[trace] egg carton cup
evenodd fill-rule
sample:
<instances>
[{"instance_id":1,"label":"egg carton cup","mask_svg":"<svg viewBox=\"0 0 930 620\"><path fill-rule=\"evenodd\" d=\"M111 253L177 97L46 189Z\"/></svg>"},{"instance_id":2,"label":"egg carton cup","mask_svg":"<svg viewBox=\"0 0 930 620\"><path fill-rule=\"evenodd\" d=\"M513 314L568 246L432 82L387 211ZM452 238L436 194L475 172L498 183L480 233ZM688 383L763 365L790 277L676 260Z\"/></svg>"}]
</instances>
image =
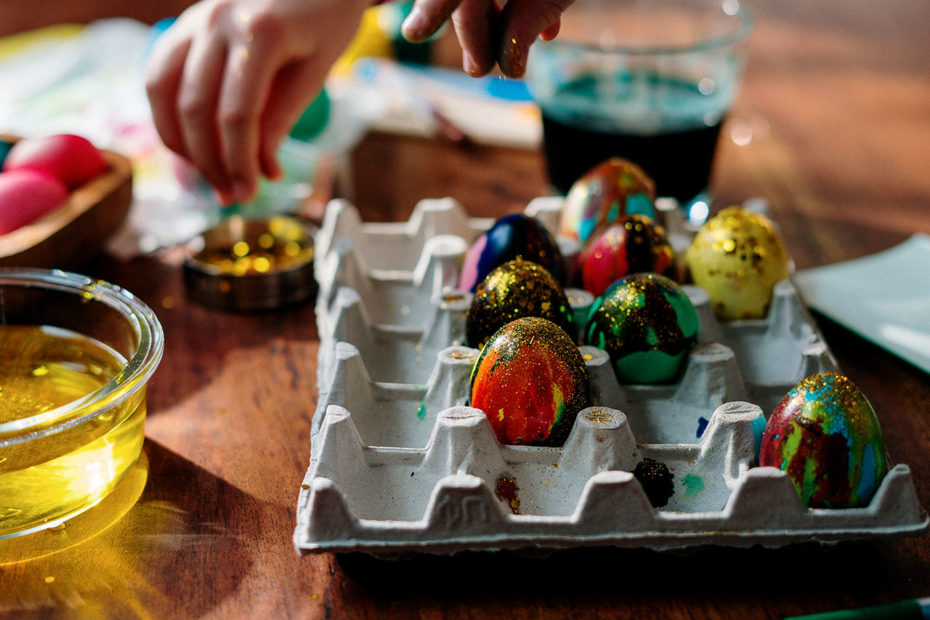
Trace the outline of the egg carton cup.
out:
<instances>
[{"instance_id":1,"label":"egg carton cup","mask_svg":"<svg viewBox=\"0 0 930 620\"><path fill-rule=\"evenodd\" d=\"M409 327L421 326L426 306L446 288L452 288L457 284L462 259L473 241L494 224L494 218L470 218L463 207L453 198L420 200L407 222L362 222L356 207L346 200L335 200L330 203L315 239L315 276L319 285L317 319L321 327L327 326L336 294L341 287L348 287L357 291L372 323ZM523 213L537 219L555 236L562 199L543 197L530 202ZM578 251L576 242L558 240L570 268Z\"/></svg>"},{"instance_id":2,"label":"egg carton cup","mask_svg":"<svg viewBox=\"0 0 930 620\"><path fill-rule=\"evenodd\" d=\"M353 205L343 199L330 203L316 242L315 274L320 285L316 313L321 343L320 378L325 378L334 341L345 340L357 345L377 381L422 383L427 379L437 352L447 345L464 343L464 315L471 301L471 293L455 290L462 261L471 243L495 222L491 218L470 218L454 199L421 200L407 222L363 223ZM836 364L789 281L777 284L770 311L764 320L716 322L703 290L685 286L700 314L702 341L717 341L735 350L752 401L769 411L792 385L812 372L836 369ZM532 200L524 212L537 219L555 235L563 198L545 197ZM685 245L691 231L673 201L659 201L660 212L678 246ZM583 324L594 297L582 290L566 289L579 326ZM560 238L570 272L578 245ZM746 201L755 210L765 210L760 200Z\"/></svg>"},{"instance_id":3,"label":"egg carton cup","mask_svg":"<svg viewBox=\"0 0 930 620\"><path fill-rule=\"evenodd\" d=\"M765 319L725 322L715 319L705 290L683 286L698 312L701 336L677 382L665 385L622 384L617 380L604 350L580 346L588 370L593 406L581 412L562 448L500 445L483 411L468 407L471 369L480 351L463 346L465 318L472 294L454 289L466 249L495 220L469 217L455 201L446 199L419 202L408 223L364 224L350 202L331 202L317 239L316 277L321 286L316 306L320 340L318 371L319 396L311 430L311 461L299 498L295 544L299 552L363 550L374 553L449 552L465 549L561 548L588 545L641 546L664 549L705 545L772 546L811 540L826 542L867 537L925 534L929 520L919 505L907 465L892 467L868 507L838 510L804 509L788 477L778 469L752 467L768 414L795 383L815 372L836 370L836 363L789 279L777 284ZM667 464L675 488L667 504L655 509L631 472L644 457ZM562 199L548 198L531 201L526 210L554 232ZM588 292L566 290L580 326L593 300ZM664 214L681 247L691 232L673 212ZM570 262L578 248L559 240ZM500 493L500 484L512 485L513 496Z\"/></svg>"},{"instance_id":4,"label":"egg carton cup","mask_svg":"<svg viewBox=\"0 0 930 620\"><path fill-rule=\"evenodd\" d=\"M852 538L917 534L927 530L927 517L919 507L908 467L898 464L887 474L870 504L865 508L830 510L804 508L786 474L774 468L752 468L762 412L758 405L736 401L716 408L699 444L638 444L623 411L593 406L581 411L564 446L556 448L500 445L483 411L458 404L437 413L424 449L382 447L366 443L354 414L344 407L329 404L312 442L311 463L299 497L295 545L300 552L449 553L461 550L544 549L597 545L668 549L707 545L775 546L804 541L829 542ZM666 506L655 509L631 471L645 457L665 463L673 475L674 491ZM501 482L512 485L513 495L499 493ZM388 426L397 419L386 413L380 421Z\"/></svg>"},{"instance_id":5,"label":"egg carton cup","mask_svg":"<svg viewBox=\"0 0 930 620\"><path fill-rule=\"evenodd\" d=\"M691 354L682 377L673 384L659 385L619 384L607 363L594 387L596 403L621 409L634 418L634 427L642 439L655 443L694 441L707 421L705 403L716 406L730 400L749 400L770 412L793 385L813 373L838 370L836 362L800 301L796 290L788 279L776 285L771 307L765 319L722 323L714 317L707 293L696 286L683 286L699 315L701 343ZM318 364L318 386L331 385L338 342L352 343L363 361L369 378L380 383L405 383L416 389L427 384L439 353L448 346L465 343L465 317L472 298L469 292L447 289L420 306L420 326L376 324L370 320L357 290L340 286L330 307L326 327L320 327L321 343ZM594 298L585 291L568 289L567 294L578 324L582 325ZM429 299L429 290L406 289L408 298L415 299L418 294ZM601 351L590 347L588 355L606 355Z\"/></svg>"}]
</instances>

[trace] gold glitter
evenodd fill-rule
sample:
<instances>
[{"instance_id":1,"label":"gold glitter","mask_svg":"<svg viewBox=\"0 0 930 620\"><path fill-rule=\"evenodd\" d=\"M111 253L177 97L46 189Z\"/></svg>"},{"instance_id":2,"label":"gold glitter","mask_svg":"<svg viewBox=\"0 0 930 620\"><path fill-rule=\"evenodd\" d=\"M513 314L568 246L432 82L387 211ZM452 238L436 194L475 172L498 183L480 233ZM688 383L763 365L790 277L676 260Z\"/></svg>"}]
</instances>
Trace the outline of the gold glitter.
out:
<instances>
[{"instance_id":1,"label":"gold glitter","mask_svg":"<svg viewBox=\"0 0 930 620\"><path fill-rule=\"evenodd\" d=\"M517 258L496 268L478 285L466 314L466 343L475 348L480 348L499 329L509 322L522 317L536 316L550 320L574 337L576 329L574 316L563 291L551 273L537 263Z\"/></svg>"},{"instance_id":2,"label":"gold glitter","mask_svg":"<svg viewBox=\"0 0 930 620\"><path fill-rule=\"evenodd\" d=\"M587 371L579 349L565 331L550 321L536 317L524 317L506 325L485 345L478 360L473 367L471 385L472 406L483 409L491 420L500 441L507 444L562 445L578 412L591 405ZM551 413L558 412L547 428L533 430L533 436L522 436L520 420L535 418L541 406ZM543 381L554 389L548 390L551 400L541 404L533 400ZM554 375L540 376L529 368L551 368ZM517 422L517 427L510 426L508 417Z\"/></svg>"},{"instance_id":3,"label":"gold glitter","mask_svg":"<svg viewBox=\"0 0 930 620\"><path fill-rule=\"evenodd\" d=\"M243 257L249 254L251 249L247 241L237 241L232 247L231 252L234 256L239 257Z\"/></svg>"},{"instance_id":4,"label":"gold glitter","mask_svg":"<svg viewBox=\"0 0 930 620\"><path fill-rule=\"evenodd\" d=\"M511 68L511 73L516 76L522 75L525 70L525 64L521 57L520 47L517 39L514 37L510 39L506 54L510 62Z\"/></svg>"},{"instance_id":5,"label":"gold glitter","mask_svg":"<svg viewBox=\"0 0 930 620\"><path fill-rule=\"evenodd\" d=\"M273 247L275 243L275 237L269 233L262 233L258 238L258 245L263 249L267 250Z\"/></svg>"},{"instance_id":6,"label":"gold glitter","mask_svg":"<svg viewBox=\"0 0 930 620\"><path fill-rule=\"evenodd\" d=\"M603 409L598 408L592 411L587 412L586 415L587 419L593 422L598 423L606 423L611 421L613 417L609 412Z\"/></svg>"},{"instance_id":7,"label":"gold glitter","mask_svg":"<svg viewBox=\"0 0 930 620\"><path fill-rule=\"evenodd\" d=\"M685 262L695 284L708 292L718 319L764 318L772 296L772 288L779 281L788 277L788 258L777 230L769 219L738 206L733 206L724 209L705 223L695 236L685 255Z\"/></svg>"},{"instance_id":8,"label":"gold glitter","mask_svg":"<svg viewBox=\"0 0 930 620\"><path fill-rule=\"evenodd\" d=\"M267 232L257 233L224 246L210 247L196 254L195 259L210 266L220 273L240 276L270 272L275 269L282 269L291 267L298 263L309 262L313 257L313 248L312 239L297 236L298 233L304 235L302 226L294 223L290 227L276 221L283 218L272 218L269 223Z\"/></svg>"}]
</instances>

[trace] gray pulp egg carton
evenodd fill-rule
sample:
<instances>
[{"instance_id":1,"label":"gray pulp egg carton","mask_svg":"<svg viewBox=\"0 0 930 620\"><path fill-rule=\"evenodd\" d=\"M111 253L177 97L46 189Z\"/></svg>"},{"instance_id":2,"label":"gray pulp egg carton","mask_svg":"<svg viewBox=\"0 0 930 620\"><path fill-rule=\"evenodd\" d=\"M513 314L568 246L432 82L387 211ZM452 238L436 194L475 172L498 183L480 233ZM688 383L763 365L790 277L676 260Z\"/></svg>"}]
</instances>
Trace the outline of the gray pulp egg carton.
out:
<instances>
[{"instance_id":1,"label":"gray pulp egg carton","mask_svg":"<svg viewBox=\"0 0 930 620\"><path fill-rule=\"evenodd\" d=\"M298 500L295 546L300 553L358 551L380 554L538 548L551 549L596 545L668 549L707 545L749 546L925 534L930 522L918 502L908 466L899 464L890 469L868 507L837 510L804 508L786 474L774 468L753 467L766 417L789 389L809 374L838 368L789 279L778 284L766 319L718 323L702 288L684 286L699 315L702 335L677 383L669 385L619 384L603 350L582 345L591 386L592 406L581 412L562 447L507 446L499 444L484 413L468 406L471 368L480 351L463 346L465 316L472 294L455 289L466 248L495 220L469 217L455 200L421 200L406 223L363 223L350 202L332 201L317 237L315 266L319 289L316 310L320 339L318 371L319 396L311 430L311 459ZM646 458L664 463L672 475L673 492L665 505L655 508L631 471ZM525 209L554 232L562 203L560 198L538 198ZM661 209L674 247L685 248L690 234L674 206ZM585 291L568 289L567 296L581 321L594 299ZM559 240L569 261L578 248Z\"/></svg>"}]
</instances>

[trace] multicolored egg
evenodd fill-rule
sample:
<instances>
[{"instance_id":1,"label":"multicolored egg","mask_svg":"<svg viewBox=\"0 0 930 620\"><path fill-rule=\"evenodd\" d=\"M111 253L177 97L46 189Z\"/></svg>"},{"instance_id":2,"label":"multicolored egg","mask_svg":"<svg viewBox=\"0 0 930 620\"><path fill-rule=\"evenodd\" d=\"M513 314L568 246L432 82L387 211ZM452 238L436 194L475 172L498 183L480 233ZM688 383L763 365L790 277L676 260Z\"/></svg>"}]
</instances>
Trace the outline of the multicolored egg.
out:
<instances>
[{"instance_id":1,"label":"multicolored egg","mask_svg":"<svg viewBox=\"0 0 930 620\"><path fill-rule=\"evenodd\" d=\"M640 214L654 219L656 215L654 204L656 196L654 181L639 166L623 158L613 157L594 167L573 184L566 196L562 210L558 232L560 237L576 240L583 246L597 229L626 215Z\"/></svg>"},{"instance_id":2,"label":"multicolored egg","mask_svg":"<svg viewBox=\"0 0 930 620\"><path fill-rule=\"evenodd\" d=\"M488 340L474 366L471 375L471 406L484 411L499 441L504 444L556 446L563 444L571 429L578 412L590 405L590 390L584 359L576 345L563 329L550 321L537 317L526 317L508 323Z\"/></svg>"},{"instance_id":3,"label":"multicolored egg","mask_svg":"<svg viewBox=\"0 0 930 620\"><path fill-rule=\"evenodd\" d=\"M815 508L839 508L867 506L881 482L887 467L883 437L874 409L856 385L845 376L834 373L818 373L803 380L788 392L769 418L763 435L759 459L759 465L776 467L786 472L791 479L804 505Z\"/></svg>"},{"instance_id":4,"label":"multicolored egg","mask_svg":"<svg viewBox=\"0 0 930 620\"><path fill-rule=\"evenodd\" d=\"M458 289L474 292L477 286L494 268L518 257L539 264L555 277L560 286L566 286L566 269L563 256L552 234L537 219L521 214L512 214L501 218L472 244L465 256L458 285Z\"/></svg>"},{"instance_id":5,"label":"multicolored egg","mask_svg":"<svg viewBox=\"0 0 930 620\"><path fill-rule=\"evenodd\" d=\"M585 324L583 337L586 344L603 349L609 354L615 374L621 383L665 383L674 381L684 366L691 349L698 343L699 322L696 310L684 290L668 277L652 273L638 273L622 278L605 291L593 304Z\"/></svg>"},{"instance_id":6,"label":"multicolored egg","mask_svg":"<svg viewBox=\"0 0 930 620\"><path fill-rule=\"evenodd\" d=\"M627 275L640 272L654 272L671 278L674 274L674 254L664 228L649 217L641 215L621 216L616 222L610 224L588 242L582 250L579 258L582 287L596 297L603 293L614 282Z\"/></svg>"},{"instance_id":7,"label":"multicolored egg","mask_svg":"<svg viewBox=\"0 0 930 620\"><path fill-rule=\"evenodd\" d=\"M685 255L685 263L695 284L708 292L715 315L724 320L764 318L772 299L774 285L789 276L789 262L781 237L770 220L763 215L748 211L737 205L722 210L704 224L695 236Z\"/></svg>"},{"instance_id":8,"label":"multicolored egg","mask_svg":"<svg viewBox=\"0 0 930 620\"><path fill-rule=\"evenodd\" d=\"M489 338L506 324L519 318L534 316L548 319L566 331L574 339L577 333L573 311L565 294L553 276L538 264L518 258L497 267L478 285L466 315L466 345L481 349Z\"/></svg>"}]
</instances>

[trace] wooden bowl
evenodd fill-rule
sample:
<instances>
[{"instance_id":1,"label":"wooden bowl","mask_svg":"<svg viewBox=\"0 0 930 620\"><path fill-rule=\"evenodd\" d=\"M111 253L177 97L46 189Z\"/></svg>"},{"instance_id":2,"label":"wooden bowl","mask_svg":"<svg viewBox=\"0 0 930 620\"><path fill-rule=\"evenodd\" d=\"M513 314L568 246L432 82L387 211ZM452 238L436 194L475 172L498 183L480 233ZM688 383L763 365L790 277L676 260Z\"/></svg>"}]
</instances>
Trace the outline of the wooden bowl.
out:
<instances>
[{"instance_id":1,"label":"wooden bowl","mask_svg":"<svg viewBox=\"0 0 930 620\"><path fill-rule=\"evenodd\" d=\"M97 252L109 236L118 229L127 216L132 199L132 171L130 161L124 156L114 152L100 150L110 167L106 172L72 191L65 203L30 224L0 236L0 267L33 267L69 269L77 266Z\"/></svg>"}]
</instances>

